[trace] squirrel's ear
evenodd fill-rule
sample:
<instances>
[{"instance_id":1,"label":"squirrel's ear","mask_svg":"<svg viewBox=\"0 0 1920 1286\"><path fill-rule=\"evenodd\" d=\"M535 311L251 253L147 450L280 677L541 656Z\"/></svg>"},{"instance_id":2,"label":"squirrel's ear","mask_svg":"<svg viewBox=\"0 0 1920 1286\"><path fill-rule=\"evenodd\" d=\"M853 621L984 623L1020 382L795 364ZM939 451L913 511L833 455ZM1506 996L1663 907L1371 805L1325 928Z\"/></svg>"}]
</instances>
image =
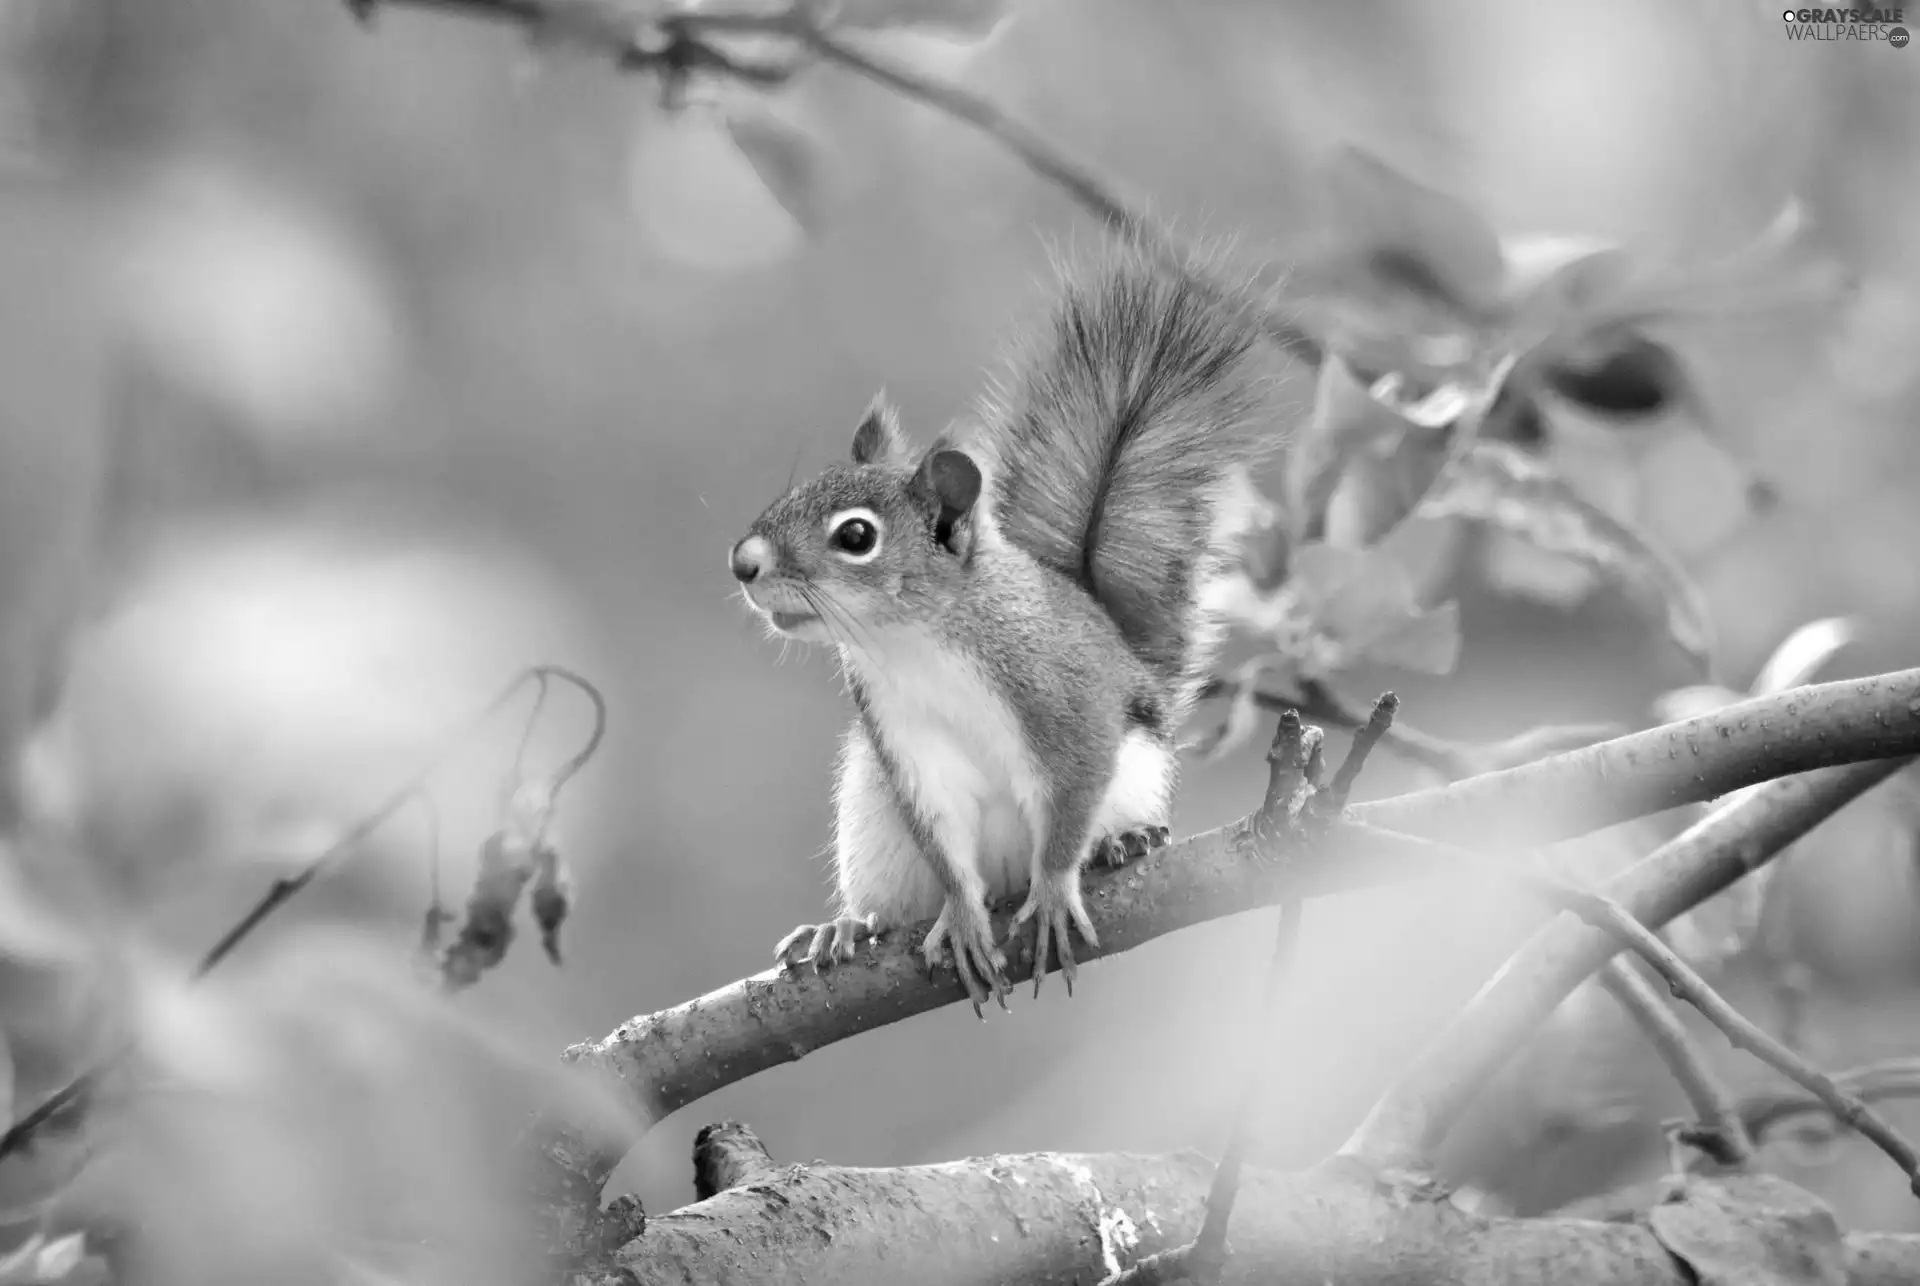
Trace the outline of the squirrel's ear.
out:
<instances>
[{"instance_id":1,"label":"squirrel's ear","mask_svg":"<svg viewBox=\"0 0 1920 1286\"><path fill-rule=\"evenodd\" d=\"M895 411L883 393L875 396L857 427L853 438L851 455L855 464L888 463L898 461L907 454L907 445Z\"/></svg>"},{"instance_id":2,"label":"squirrel's ear","mask_svg":"<svg viewBox=\"0 0 1920 1286\"><path fill-rule=\"evenodd\" d=\"M973 513L983 485L981 475L976 463L962 451L937 448L926 456L918 482L935 520L935 536L939 543L955 554L964 555L969 551L975 531Z\"/></svg>"}]
</instances>

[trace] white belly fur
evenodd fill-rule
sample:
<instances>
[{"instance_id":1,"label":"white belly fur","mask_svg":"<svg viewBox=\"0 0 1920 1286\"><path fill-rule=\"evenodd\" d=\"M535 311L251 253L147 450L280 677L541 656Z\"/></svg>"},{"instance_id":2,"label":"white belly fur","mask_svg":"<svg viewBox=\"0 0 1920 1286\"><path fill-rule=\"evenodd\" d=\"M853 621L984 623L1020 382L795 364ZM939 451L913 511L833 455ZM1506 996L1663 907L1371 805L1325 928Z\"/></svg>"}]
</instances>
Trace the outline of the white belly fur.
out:
<instances>
[{"instance_id":1,"label":"white belly fur","mask_svg":"<svg viewBox=\"0 0 1920 1286\"><path fill-rule=\"evenodd\" d=\"M859 676L905 793L959 866L963 886L974 895L994 902L1021 895L1029 888L1049 820L1048 787L1012 710L966 657L915 633L887 634L878 653L863 650L846 657ZM941 894L930 865L913 870L914 847L902 820L878 805L891 800L879 779L879 767L858 746L849 748L839 819L842 852L852 843L865 860L841 865L841 899L851 913L916 918L937 912ZM1131 732L1122 743L1114 777L1093 814L1086 841L1130 829L1167 823L1176 765L1173 752L1143 732Z\"/></svg>"},{"instance_id":2,"label":"white belly fur","mask_svg":"<svg viewBox=\"0 0 1920 1286\"><path fill-rule=\"evenodd\" d=\"M996 901L1026 890L1047 819L1046 785L1012 710L964 655L937 645L918 631L887 634L878 655L863 651L848 657L860 678L904 792L961 869L961 878L970 893Z\"/></svg>"}]
</instances>

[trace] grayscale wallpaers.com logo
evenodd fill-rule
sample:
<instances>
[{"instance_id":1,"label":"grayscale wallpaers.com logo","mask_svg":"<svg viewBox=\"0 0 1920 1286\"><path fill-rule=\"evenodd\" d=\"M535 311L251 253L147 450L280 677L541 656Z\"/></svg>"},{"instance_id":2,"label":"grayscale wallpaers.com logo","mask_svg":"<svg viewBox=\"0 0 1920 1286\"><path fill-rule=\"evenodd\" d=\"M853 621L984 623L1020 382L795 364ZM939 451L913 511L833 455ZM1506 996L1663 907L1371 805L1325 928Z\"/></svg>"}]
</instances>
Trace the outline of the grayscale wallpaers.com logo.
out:
<instances>
[{"instance_id":1,"label":"grayscale wallpaers.com logo","mask_svg":"<svg viewBox=\"0 0 1920 1286\"><path fill-rule=\"evenodd\" d=\"M1861 9L1804 8L1784 10L1782 15L1789 39L1827 41L1847 40L1858 41L1884 41L1895 49L1904 49L1910 41L1910 32L1901 24L1905 21L1903 9Z\"/></svg>"}]
</instances>

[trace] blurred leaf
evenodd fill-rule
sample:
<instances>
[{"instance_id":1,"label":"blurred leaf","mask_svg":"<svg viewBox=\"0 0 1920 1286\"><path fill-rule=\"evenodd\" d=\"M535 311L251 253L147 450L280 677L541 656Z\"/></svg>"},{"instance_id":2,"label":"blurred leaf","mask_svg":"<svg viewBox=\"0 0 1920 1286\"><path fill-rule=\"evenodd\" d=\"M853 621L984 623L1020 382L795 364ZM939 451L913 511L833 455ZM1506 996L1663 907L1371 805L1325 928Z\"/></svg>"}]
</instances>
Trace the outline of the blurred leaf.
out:
<instances>
[{"instance_id":1,"label":"blurred leaf","mask_svg":"<svg viewBox=\"0 0 1920 1286\"><path fill-rule=\"evenodd\" d=\"M1226 717L1219 727L1194 739L1186 748L1204 763L1219 761L1249 741L1260 722L1259 680L1280 658L1262 655L1247 662L1238 668L1229 680L1231 694Z\"/></svg>"},{"instance_id":2,"label":"blurred leaf","mask_svg":"<svg viewBox=\"0 0 1920 1286\"><path fill-rule=\"evenodd\" d=\"M795 123L766 108L761 100L752 100L728 108L724 119L730 137L769 191L803 230L813 235L819 231L818 176L815 140Z\"/></svg>"},{"instance_id":3,"label":"blurred leaf","mask_svg":"<svg viewBox=\"0 0 1920 1286\"><path fill-rule=\"evenodd\" d=\"M1459 197L1415 181L1365 150L1349 146L1336 151L1323 172L1342 237L1359 252L1363 267L1378 284L1441 305L1460 318L1480 318L1500 297L1506 270L1502 247L1491 225Z\"/></svg>"},{"instance_id":4,"label":"blurred leaf","mask_svg":"<svg viewBox=\"0 0 1920 1286\"><path fill-rule=\"evenodd\" d=\"M1694 403L1691 380L1672 349L1638 334L1618 330L1587 337L1577 351L1558 356L1547 364L1543 377L1555 392L1580 405L1612 418L1631 418L1655 415L1674 406Z\"/></svg>"},{"instance_id":5,"label":"blurred leaf","mask_svg":"<svg viewBox=\"0 0 1920 1286\"><path fill-rule=\"evenodd\" d=\"M555 966L562 963L559 941L559 932L567 917L571 906L571 884L566 870L555 847L549 844L540 844L534 850L534 875L530 904L536 923L540 929L543 948Z\"/></svg>"},{"instance_id":6,"label":"blurred leaf","mask_svg":"<svg viewBox=\"0 0 1920 1286\"><path fill-rule=\"evenodd\" d=\"M43 1280L58 1281L68 1278L79 1266L87 1255L85 1233L75 1232L49 1241L41 1249L37 1257L37 1271Z\"/></svg>"},{"instance_id":7,"label":"blurred leaf","mask_svg":"<svg viewBox=\"0 0 1920 1286\"><path fill-rule=\"evenodd\" d=\"M1461 635L1458 606L1455 601L1447 601L1431 610L1411 616L1367 645L1366 656L1370 661L1418 673L1444 675L1451 673L1458 664L1461 646Z\"/></svg>"},{"instance_id":8,"label":"blurred leaf","mask_svg":"<svg viewBox=\"0 0 1920 1286\"><path fill-rule=\"evenodd\" d=\"M1491 525L1546 551L1579 558L1640 597L1655 599L1663 605L1668 634L1704 669L1710 670L1714 642L1712 622L1701 592L1671 558L1636 531L1579 496L1545 464L1507 444L1481 442L1447 470L1419 510L1424 517L1460 516Z\"/></svg>"},{"instance_id":9,"label":"blurred leaf","mask_svg":"<svg viewBox=\"0 0 1920 1286\"><path fill-rule=\"evenodd\" d=\"M697 103L678 113L647 112L634 138L629 158L628 185L637 219L653 249L675 261L717 271L739 270L782 260L802 242L805 229L775 194L747 154L736 144L724 115L711 103Z\"/></svg>"},{"instance_id":10,"label":"blurred leaf","mask_svg":"<svg viewBox=\"0 0 1920 1286\"><path fill-rule=\"evenodd\" d=\"M1615 245L1592 238L1537 236L1510 239L1503 245L1508 273L1507 294L1520 323L1545 335L1596 309L1622 286L1632 271L1632 261L1625 251Z\"/></svg>"},{"instance_id":11,"label":"blurred leaf","mask_svg":"<svg viewBox=\"0 0 1920 1286\"><path fill-rule=\"evenodd\" d=\"M1827 265L1781 263L1806 228L1805 207L1797 197L1790 197L1764 229L1720 257L1648 277L1613 303L1612 314L1622 320L1645 321L1672 317L1724 315L1732 311L1805 302L1830 294L1840 282Z\"/></svg>"},{"instance_id":12,"label":"blurred leaf","mask_svg":"<svg viewBox=\"0 0 1920 1286\"><path fill-rule=\"evenodd\" d=\"M495 832L482 845L477 873L462 929L441 960L443 982L451 990L473 985L484 972L502 963L514 934L513 918L522 894L541 859L534 844L517 830Z\"/></svg>"},{"instance_id":13,"label":"blurred leaf","mask_svg":"<svg viewBox=\"0 0 1920 1286\"><path fill-rule=\"evenodd\" d=\"M35 1232L24 1243L0 1260L0 1286L37 1286L59 1280L69 1274L80 1260L67 1264L67 1252L64 1245L77 1237L62 1238L57 1242L48 1242L41 1233ZM84 1244L82 1240L80 1257L84 1257Z\"/></svg>"},{"instance_id":14,"label":"blurred leaf","mask_svg":"<svg viewBox=\"0 0 1920 1286\"><path fill-rule=\"evenodd\" d=\"M1326 515L1323 536L1328 543L1342 547L1364 548L1375 544L1395 530L1414 511L1457 451L1450 435L1408 433L1389 449L1361 451L1350 464L1334 493Z\"/></svg>"},{"instance_id":15,"label":"blurred leaf","mask_svg":"<svg viewBox=\"0 0 1920 1286\"><path fill-rule=\"evenodd\" d=\"M1282 591L1290 607L1291 636L1278 637L1281 652L1308 677L1326 678L1332 670L1368 660L1429 673L1448 673L1457 661L1459 643L1457 609L1451 602L1431 611L1420 606L1409 574L1397 561L1379 550L1358 550L1313 543L1296 549L1291 574Z\"/></svg>"},{"instance_id":16,"label":"blurred leaf","mask_svg":"<svg viewBox=\"0 0 1920 1286\"><path fill-rule=\"evenodd\" d=\"M835 27L879 29L899 27L929 28L962 36L985 38L1008 16L1009 0L837 0L826 17Z\"/></svg>"},{"instance_id":17,"label":"blurred leaf","mask_svg":"<svg viewBox=\"0 0 1920 1286\"><path fill-rule=\"evenodd\" d=\"M1345 358L1330 354L1321 367L1314 410L1306 432L1295 443L1288 471L1288 509L1295 537L1358 548L1376 543L1411 514L1450 459L1471 441L1513 362L1504 357L1484 372L1463 369L1427 388L1392 370L1364 386Z\"/></svg>"},{"instance_id":18,"label":"blurred leaf","mask_svg":"<svg viewBox=\"0 0 1920 1286\"><path fill-rule=\"evenodd\" d=\"M1328 506L1350 463L1367 446L1395 439L1406 427L1391 409L1374 399L1341 355L1328 353L1319 372L1313 411L1291 447L1286 476L1287 514L1295 540L1314 541L1323 539Z\"/></svg>"},{"instance_id":19,"label":"blurred leaf","mask_svg":"<svg viewBox=\"0 0 1920 1286\"><path fill-rule=\"evenodd\" d=\"M1286 577L1292 541L1286 517L1278 507L1261 497L1256 513L1241 535L1237 572L1245 576L1255 590L1268 593L1282 583Z\"/></svg>"},{"instance_id":20,"label":"blurred leaf","mask_svg":"<svg viewBox=\"0 0 1920 1286\"><path fill-rule=\"evenodd\" d=\"M1810 682L1831 657L1857 637L1856 625L1850 618L1822 618L1807 623L1794 630L1775 650L1764 665L1751 690L1753 696L1769 695Z\"/></svg>"},{"instance_id":21,"label":"blurred leaf","mask_svg":"<svg viewBox=\"0 0 1920 1286\"><path fill-rule=\"evenodd\" d=\"M1701 1286L1846 1286L1846 1250L1840 1227L1828 1205L1808 1191L1775 1176L1755 1174L1715 1178L1691 1176L1681 1181L1671 1199L1653 1207L1647 1221L1662 1245L1687 1266Z\"/></svg>"}]
</instances>

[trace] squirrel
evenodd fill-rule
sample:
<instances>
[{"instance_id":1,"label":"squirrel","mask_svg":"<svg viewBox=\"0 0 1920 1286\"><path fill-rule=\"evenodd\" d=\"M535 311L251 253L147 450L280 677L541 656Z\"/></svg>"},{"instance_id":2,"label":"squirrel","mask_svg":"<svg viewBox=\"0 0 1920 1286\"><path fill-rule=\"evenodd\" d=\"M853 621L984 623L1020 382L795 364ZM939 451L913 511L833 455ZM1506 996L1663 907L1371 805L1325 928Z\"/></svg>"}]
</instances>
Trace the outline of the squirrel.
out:
<instances>
[{"instance_id":1,"label":"squirrel","mask_svg":"<svg viewBox=\"0 0 1920 1286\"><path fill-rule=\"evenodd\" d=\"M1011 371L994 381L974 414L916 453L883 393L875 398L853 432L850 461L787 489L730 549L730 572L773 636L835 646L856 713L836 761L834 860L839 900L833 920L797 928L774 948L782 967L850 960L859 941L938 915L920 947L930 970L950 959L978 1014L988 994L1006 1008L1005 955L993 939L988 903L1025 894L1009 933L1035 922L1034 995L1053 947L1070 995L1076 975L1072 934L1098 945L1081 893L1081 871L1092 859L1116 866L1166 843L1177 770L1176 732L1194 704L1223 631L1202 600L1259 503L1248 474L1280 436L1276 397L1287 359L1264 335L1255 306L1189 266L1167 267L1131 240L1063 276L1049 326L1016 348Z\"/></svg>"}]
</instances>

